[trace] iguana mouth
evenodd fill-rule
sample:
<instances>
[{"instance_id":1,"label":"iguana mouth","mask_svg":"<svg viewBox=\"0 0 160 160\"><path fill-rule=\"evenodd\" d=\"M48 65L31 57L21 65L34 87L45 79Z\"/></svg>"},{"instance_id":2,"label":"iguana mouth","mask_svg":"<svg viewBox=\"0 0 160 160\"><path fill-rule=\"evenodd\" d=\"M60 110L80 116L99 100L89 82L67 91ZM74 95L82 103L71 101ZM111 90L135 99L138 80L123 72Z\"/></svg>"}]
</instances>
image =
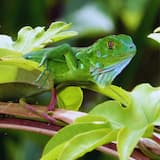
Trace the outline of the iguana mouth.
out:
<instances>
[{"instance_id":1,"label":"iguana mouth","mask_svg":"<svg viewBox=\"0 0 160 160\"><path fill-rule=\"evenodd\" d=\"M132 57L130 58L124 59L124 60L116 64L111 65L103 68L95 68L91 73L92 76L94 80L98 85L105 86L107 84L111 83L118 74L127 66L130 61L131 61Z\"/></svg>"}]
</instances>

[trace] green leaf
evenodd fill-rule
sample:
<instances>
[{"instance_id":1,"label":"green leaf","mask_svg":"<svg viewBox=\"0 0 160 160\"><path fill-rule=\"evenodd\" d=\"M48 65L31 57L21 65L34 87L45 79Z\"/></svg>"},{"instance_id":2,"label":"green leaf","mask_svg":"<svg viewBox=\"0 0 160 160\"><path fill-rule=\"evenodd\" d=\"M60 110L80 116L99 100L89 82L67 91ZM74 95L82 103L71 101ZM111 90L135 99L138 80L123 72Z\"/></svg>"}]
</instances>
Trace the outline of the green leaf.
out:
<instances>
[{"instance_id":1,"label":"green leaf","mask_svg":"<svg viewBox=\"0 0 160 160\"><path fill-rule=\"evenodd\" d=\"M23 53L24 54L32 51L33 50L39 49L44 47L48 44L64 39L77 35L77 33L73 31L64 31L70 28L71 24L67 24L63 22L55 22L53 23L52 23L46 31L45 31L44 27L37 27L33 29L33 28L28 26L24 27L18 32L18 36L16 41L15 41L13 46L14 46L15 49Z\"/></svg>"},{"instance_id":2,"label":"green leaf","mask_svg":"<svg viewBox=\"0 0 160 160\"><path fill-rule=\"evenodd\" d=\"M46 154L42 156L40 160L57 160L57 156L58 158L60 154L62 149L63 149L64 145L64 143L61 144L57 146L49 152Z\"/></svg>"},{"instance_id":3,"label":"green leaf","mask_svg":"<svg viewBox=\"0 0 160 160\"><path fill-rule=\"evenodd\" d=\"M39 64L35 62L26 60L22 58L10 58L2 57L0 63L0 74L6 76L0 76L0 99L3 100L13 100L18 99L24 97L26 97L40 93L50 90L53 85L52 81L50 81L50 78L46 80L43 76L42 78L39 82L35 83L35 81L39 75L40 75L44 68L42 67L38 67Z\"/></svg>"},{"instance_id":4,"label":"green leaf","mask_svg":"<svg viewBox=\"0 0 160 160\"><path fill-rule=\"evenodd\" d=\"M160 32L160 27L158 27L154 30L155 34L156 32Z\"/></svg>"},{"instance_id":5,"label":"green leaf","mask_svg":"<svg viewBox=\"0 0 160 160\"><path fill-rule=\"evenodd\" d=\"M82 103L83 99L83 93L80 87L70 86L68 87L67 87L62 90L58 93L57 99L59 108L64 108L70 110L78 110Z\"/></svg>"},{"instance_id":6,"label":"green leaf","mask_svg":"<svg viewBox=\"0 0 160 160\"><path fill-rule=\"evenodd\" d=\"M60 130L54 137L52 137L45 147L43 153L43 155L45 155L51 151L52 149L63 143L67 141L73 137L79 134L90 131L98 129L106 128L110 128L108 126L108 124L95 124L87 123L83 124L85 123L81 123L79 124L75 124L69 125Z\"/></svg>"},{"instance_id":7,"label":"green leaf","mask_svg":"<svg viewBox=\"0 0 160 160\"><path fill-rule=\"evenodd\" d=\"M100 129L91 130L83 133L81 133L76 135L67 141L66 142L66 143L59 145L61 146L61 150L57 149L60 146L58 146L55 148L54 148L47 154L42 157L42 160L51 160L55 159L62 160L73 160L78 158L82 156L86 153L94 149L99 146L112 141L115 139L117 133L114 131L113 133L110 129L104 128ZM55 149L56 151L58 150L59 153L55 152ZM43 158L44 157L46 158Z\"/></svg>"},{"instance_id":8,"label":"green leaf","mask_svg":"<svg viewBox=\"0 0 160 160\"><path fill-rule=\"evenodd\" d=\"M128 92L128 97L130 97L130 102L127 107L123 107L119 102L115 101L108 101L98 105L89 113L92 115L105 117L114 129L115 128L119 129L117 140L118 147L118 151L120 155L121 160L128 160L129 155L130 155L137 143L139 139L143 136L147 136L147 137L151 136L151 135L153 131L153 125L160 122L160 87L152 87L151 85L147 84L143 84L136 86L132 92ZM116 94L121 95L119 88L115 88Z\"/></svg>"},{"instance_id":9,"label":"green leaf","mask_svg":"<svg viewBox=\"0 0 160 160\"><path fill-rule=\"evenodd\" d=\"M0 49L3 49L14 50L12 38L6 35L0 35Z\"/></svg>"},{"instance_id":10,"label":"green leaf","mask_svg":"<svg viewBox=\"0 0 160 160\"><path fill-rule=\"evenodd\" d=\"M101 116L97 116L89 114L89 115L84 116L77 118L76 119L74 122L75 123L87 123L100 124L104 124L108 122L107 119Z\"/></svg>"},{"instance_id":11,"label":"green leaf","mask_svg":"<svg viewBox=\"0 0 160 160\"><path fill-rule=\"evenodd\" d=\"M9 47L8 49L2 48L0 48L0 57L5 58L21 58L22 56L23 55L19 52L13 50L9 50Z\"/></svg>"},{"instance_id":12,"label":"green leaf","mask_svg":"<svg viewBox=\"0 0 160 160\"><path fill-rule=\"evenodd\" d=\"M96 92L100 93L109 97L115 100L116 100L126 106L128 106L129 103L130 105L130 96L127 91L124 90L120 87L113 85L108 85L104 87L100 87L96 85L91 85L88 87L86 87Z\"/></svg>"},{"instance_id":13,"label":"green leaf","mask_svg":"<svg viewBox=\"0 0 160 160\"><path fill-rule=\"evenodd\" d=\"M39 49L43 48L47 45L51 43L55 42L72 37L78 34L74 31L65 31L67 30L71 27L71 23L68 24L60 21L58 21L52 23L46 31L44 27L39 27L33 28L29 26L28 26L21 28L19 32L18 33L17 40L15 41L12 40L12 38L6 35L0 35L0 49L13 51L11 52L17 52L23 54Z\"/></svg>"},{"instance_id":14,"label":"green leaf","mask_svg":"<svg viewBox=\"0 0 160 160\"><path fill-rule=\"evenodd\" d=\"M117 128L122 128L126 126L132 127L133 128L137 128L137 124L133 123L134 121L140 118L141 120L142 121L138 123L138 126L143 126L147 123L145 123L145 118L143 122L143 117L132 114L132 116L130 116L130 112L132 113L130 108L126 108L122 106L119 102L115 101L109 101L102 103L98 105L92 110L90 112L91 115L101 116L105 118L111 123L112 127ZM132 122L133 124L131 125Z\"/></svg>"},{"instance_id":15,"label":"green leaf","mask_svg":"<svg viewBox=\"0 0 160 160\"><path fill-rule=\"evenodd\" d=\"M118 144L117 146L119 155L121 160L128 160L130 156L138 142L145 132L146 128L144 128L137 130L131 130L127 128L123 128L119 131L118 135L118 139L117 137Z\"/></svg>"},{"instance_id":16,"label":"green leaf","mask_svg":"<svg viewBox=\"0 0 160 160\"><path fill-rule=\"evenodd\" d=\"M124 126L123 122L125 121L124 112L125 114L125 108L122 107L121 104L115 101L107 101L105 102L100 104L94 107L89 113L90 114L96 116L100 116L104 118L111 123L112 127L117 128L123 127Z\"/></svg>"},{"instance_id":17,"label":"green leaf","mask_svg":"<svg viewBox=\"0 0 160 160\"><path fill-rule=\"evenodd\" d=\"M153 31L155 32L150 34L149 33L148 38L150 38L160 43L160 27L157 28Z\"/></svg>"},{"instance_id":18,"label":"green leaf","mask_svg":"<svg viewBox=\"0 0 160 160\"><path fill-rule=\"evenodd\" d=\"M91 151L99 146L112 141L115 140L116 134L116 132L112 132L108 129L107 128L105 129L98 129L91 131L80 134L75 136L65 144L58 159L61 160L73 160L78 158L82 156L86 153Z\"/></svg>"},{"instance_id":19,"label":"green leaf","mask_svg":"<svg viewBox=\"0 0 160 160\"><path fill-rule=\"evenodd\" d=\"M102 134L103 130L108 130L108 133L106 133L107 138L117 141L117 146L120 157L120 160L127 160L141 137L151 137L153 130L153 125L156 123L160 123L160 87L153 87L148 84L142 84L135 87L132 92L128 92L118 87L110 86L106 94L110 93L111 97L115 97L116 100L111 100L98 105L86 116L77 119L73 124L68 126L64 128L54 137L50 140L45 149L43 156L48 158L55 157L60 160L65 159L74 159L79 157L92 150L99 145L109 142ZM124 107L123 105L125 101L126 106ZM53 154L58 151L55 156ZM60 147L62 149L56 149ZM101 90L104 92L106 90Z\"/></svg>"},{"instance_id":20,"label":"green leaf","mask_svg":"<svg viewBox=\"0 0 160 160\"><path fill-rule=\"evenodd\" d=\"M160 87L153 87L149 84L142 84L137 86L136 86L132 92L131 93L132 101L132 105L134 109L134 114L138 114L139 112L143 113L143 114L146 118L147 123L150 124L151 122L151 124L155 122L159 116L160 108Z\"/></svg>"}]
</instances>

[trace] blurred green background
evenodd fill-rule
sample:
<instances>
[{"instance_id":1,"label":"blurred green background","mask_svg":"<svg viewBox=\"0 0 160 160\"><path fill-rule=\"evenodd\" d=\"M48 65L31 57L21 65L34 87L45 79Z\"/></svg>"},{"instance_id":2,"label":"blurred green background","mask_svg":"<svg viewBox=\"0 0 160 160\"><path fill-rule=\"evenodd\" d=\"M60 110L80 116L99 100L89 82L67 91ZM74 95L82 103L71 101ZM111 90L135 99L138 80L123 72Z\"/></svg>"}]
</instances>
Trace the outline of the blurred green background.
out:
<instances>
[{"instance_id":1,"label":"blurred green background","mask_svg":"<svg viewBox=\"0 0 160 160\"><path fill-rule=\"evenodd\" d=\"M73 27L72 29L79 32L80 35L68 42L75 46L87 46L93 43L97 39L106 35L113 34L118 34L122 33L131 35L137 47L137 54L133 60L120 76L118 76L114 82L114 84L121 86L126 89L130 90L137 84L146 82L150 83L154 86L160 86L160 49L159 44L147 38L147 35L153 31L156 27L160 26L160 0L78 0L80 1L72 0L29 0L25 1L21 0L1 0L0 5L1 5L0 24L0 34L8 34L16 38L17 31L22 27L28 25L34 27L39 25L42 26L47 26L54 21L61 20L73 23ZM49 137L26 132L5 130L0 129L0 160L38 160L43 148ZM86 104L91 106L95 103L97 103L105 98L92 92L84 91ZM80 159L87 160L93 159L100 160L108 160L108 157L97 152L93 152ZM93 102L92 98L96 96L97 97Z\"/></svg>"}]
</instances>

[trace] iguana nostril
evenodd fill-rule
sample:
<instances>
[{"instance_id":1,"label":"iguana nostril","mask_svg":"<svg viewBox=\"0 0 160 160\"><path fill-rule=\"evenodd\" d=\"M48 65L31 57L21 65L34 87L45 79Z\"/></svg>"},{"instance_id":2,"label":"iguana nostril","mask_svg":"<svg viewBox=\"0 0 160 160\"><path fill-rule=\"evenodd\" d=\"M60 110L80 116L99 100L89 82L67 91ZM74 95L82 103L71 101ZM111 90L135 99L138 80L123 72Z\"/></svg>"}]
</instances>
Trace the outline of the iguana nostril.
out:
<instances>
[{"instance_id":1,"label":"iguana nostril","mask_svg":"<svg viewBox=\"0 0 160 160\"><path fill-rule=\"evenodd\" d=\"M132 46L131 44L129 48L131 49L134 48L133 44Z\"/></svg>"},{"instance_id":2,"label":"iguana nostril","mask_svg":"<svg viewBox=\"0 0 160 160\"><path fill-rule=\"evenodd\" d=\"M131 49L135 49L137 47L133 44L132 44L128 47Z\"/></svg>"}]
</instances>

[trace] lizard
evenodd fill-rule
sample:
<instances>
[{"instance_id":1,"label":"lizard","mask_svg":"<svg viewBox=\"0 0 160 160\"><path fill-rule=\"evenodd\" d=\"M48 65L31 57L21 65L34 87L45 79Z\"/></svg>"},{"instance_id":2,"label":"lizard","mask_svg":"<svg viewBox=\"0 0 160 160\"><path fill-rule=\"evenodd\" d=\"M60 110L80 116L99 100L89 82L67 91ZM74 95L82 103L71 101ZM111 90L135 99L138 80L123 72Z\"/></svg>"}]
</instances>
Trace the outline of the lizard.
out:
<instances>
[{"instance_id":1,"label":"lizard","mask_svg":"<svg viewBox=\"0 0 160 160\"><path fill-rule=\"evenodd\" d=\"M115 78L128 64L134 56L136 52L136 47L133 41L130 36L122 34L118 35L113 35L107 36L98 40L89 47L80 48L72 47L68 44L63 44L55 47L47 48L42 49L37 51L33 51L24 55L23 57L28 60L34 61L39 63L39 66L45 65L45 69L42 73L37 79L37 80L41 78L46 70L48 71L52 78L56 86L63 86L71 84L79 85L85 88L89 85L95 84L101 87L111 83Z\"/></svg>"},{"instance_id":2,"label":"lizard","mask_svg":"<svg viewBox=\"0 0 160 160\"><path fill-rule=\"evenodd\" d=\"M76 47L72 47L68 44L63 44L55 47L45 48L37 51L33 51L24 55L23 57L28 60L34 61L39 63L39 67L41 66L45 66L44 70L38 77L36 81L38 82L45 75L46 71L50 76L53 81L54 81L54 85L58 91L59 90L68 85L74 85L79 86L83 88L89 89L93 88L91 86L95 85L101 88L105 87L107 85L112 83L115 78L128 64L134 56L136 52L136 47L131 37L123 34L117 35L110 35L105 37L98 40L89 47L80 48ZM53 106L55 105L55 92L53 92L53 97L49 106L49 110L53 110Z\"/></svg>"}]
</instances>

